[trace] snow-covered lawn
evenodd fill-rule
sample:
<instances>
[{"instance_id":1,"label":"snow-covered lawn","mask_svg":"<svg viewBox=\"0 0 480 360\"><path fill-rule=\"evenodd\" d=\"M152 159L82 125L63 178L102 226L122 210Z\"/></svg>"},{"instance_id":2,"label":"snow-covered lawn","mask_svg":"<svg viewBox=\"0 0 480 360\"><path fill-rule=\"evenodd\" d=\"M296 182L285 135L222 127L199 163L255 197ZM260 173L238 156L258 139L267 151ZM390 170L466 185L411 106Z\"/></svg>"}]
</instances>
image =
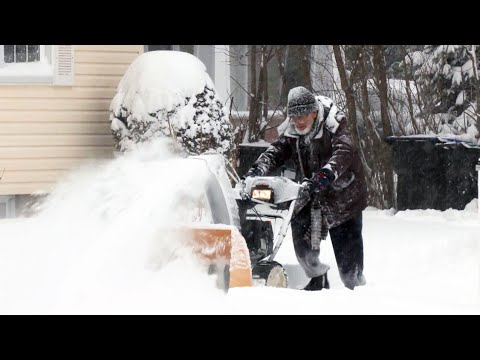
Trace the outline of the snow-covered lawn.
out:
<instances>
[{"instance_id":1,"label":"snow-covered lawn","mask_svg":"<svg viewBox=\"0 0 480 360\"><path fill-rule=\"evenodd\" d=\"M408 211L396 213L371 209L364 210L364 241L366 286L351 291L343 287L338 274L329 237L322 243L321 258L332 267L329 273L331 289L315 292L297 290L308 282L296 260L290 236L286 238L276 260L284 264L289 276L289 289L263 288L234 288L226 294L214 287L214 278L201 271L191 255L182 248L176 239L166 235L163 229L183 216L175 201L178 190L189 185L192 191L201 188L202 177L199 170L149 152L104 163L100 163L78 170L62 182L36 217L0 221L0 314L276 314L480 314L480 220L475 199L464 211Z\"/></svg>"}]
</instances>

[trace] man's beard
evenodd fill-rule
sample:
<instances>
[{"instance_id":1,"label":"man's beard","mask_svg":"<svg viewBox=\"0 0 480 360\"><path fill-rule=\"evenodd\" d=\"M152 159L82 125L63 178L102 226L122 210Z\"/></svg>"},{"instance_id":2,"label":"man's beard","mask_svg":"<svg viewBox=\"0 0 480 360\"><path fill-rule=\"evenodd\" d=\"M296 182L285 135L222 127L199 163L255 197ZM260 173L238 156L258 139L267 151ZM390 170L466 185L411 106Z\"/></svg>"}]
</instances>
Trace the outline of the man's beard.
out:
<instances>
[{"instance_id":1,"label":"man's beard","mask_svg":"<svg viewBox=\"0 0 480 360\"><path fill-rule=\"evenodd\" d=\"M308 134L312 128L312 126L306 128L302 130L298 129L295 125L295 129L298 134L303 136L304 135Z\"/></svg>"}]
</instances>

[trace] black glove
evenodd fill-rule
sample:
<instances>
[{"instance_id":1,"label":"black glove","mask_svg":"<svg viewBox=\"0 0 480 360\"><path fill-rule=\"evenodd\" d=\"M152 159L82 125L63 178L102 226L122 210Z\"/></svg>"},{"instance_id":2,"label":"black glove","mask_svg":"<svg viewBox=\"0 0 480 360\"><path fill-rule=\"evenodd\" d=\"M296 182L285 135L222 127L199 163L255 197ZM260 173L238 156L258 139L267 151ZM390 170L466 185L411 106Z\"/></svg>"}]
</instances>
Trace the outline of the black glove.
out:
<instances>
[{"instance_id":1,"label":"black glove","mask_svg":"<svg viewBox=\"0 0 480 360\"><path fill-rule=\"evenodd\" d=\"M245 180L247 177L251 177L260 176L262 175L262 171L257 167L252 167L254 168L249 169L246 174L244 174L241 178L241 180Z\"/></svg>"},{"instance_id":2,"label":"black glove","mask_svg":"<svg viewBox=\"0 0 480 360\"><path fill-rule=\"evenodd\" d=\"M328 186L331 182L335 180L335 176L333 172L331 170L324 168L314 174L311 179L305 181L310 189L311 192L314 192L316 190L323 190L328 187Z\"/></svg>"},{"instance_id":3,"label":"black glove","mask_svg":"<svg viewBox=\"0 0 480 360\"><path fill-rule=\"evenodd\" d=\"M333 172L328 169L322 169L316 173L309 179L305 179L302 183L302 187L299 191L295 205L294 209L293 216L295 216L308 204L311 199L312 194L317 190L322 190L326 188L335 178Z\"/></svg>"}]
</instances>

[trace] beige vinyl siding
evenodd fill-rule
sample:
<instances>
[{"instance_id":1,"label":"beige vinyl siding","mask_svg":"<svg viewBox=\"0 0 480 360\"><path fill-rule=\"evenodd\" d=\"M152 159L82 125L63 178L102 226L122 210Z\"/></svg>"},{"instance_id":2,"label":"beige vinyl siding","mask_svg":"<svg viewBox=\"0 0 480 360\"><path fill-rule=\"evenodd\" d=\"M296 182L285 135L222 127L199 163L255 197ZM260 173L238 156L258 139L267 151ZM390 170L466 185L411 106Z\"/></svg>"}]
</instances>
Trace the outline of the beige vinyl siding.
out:
<instances>
[{"instance_id":1,"label":"beige vinyl siding","mask_svg":"<svg viewBox=\"0 0 480 360\"><path fill-rule=\"evenodd\" d=\"M0 177L0 195L27 194L50 191L56 182L69 173L73 169L95 159L104 159L113 157L113 145L109 120L109 107L119 81L133 60L144 51L144 45L75 45L74 50L74 86L67 86L18 84L14 85L0 85Z\"/></svg>"}]
</instances>

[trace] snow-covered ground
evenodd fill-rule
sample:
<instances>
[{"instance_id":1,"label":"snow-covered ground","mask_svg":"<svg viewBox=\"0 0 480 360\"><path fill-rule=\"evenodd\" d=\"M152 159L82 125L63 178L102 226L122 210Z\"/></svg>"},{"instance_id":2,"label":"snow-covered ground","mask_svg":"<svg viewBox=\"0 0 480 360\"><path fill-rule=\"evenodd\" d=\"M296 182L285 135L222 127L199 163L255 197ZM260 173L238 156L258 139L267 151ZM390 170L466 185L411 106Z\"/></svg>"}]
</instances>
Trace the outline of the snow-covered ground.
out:
<instances>
[{"instance_id":1,"label":"snow-covered ground","mask_svg":"<svg viewBox=\"0 0 480 360\"><path fill-rule=\"evenodd\" d=\"M330 265L329 277L331 288L317 293L298 290L308 282L296 260L290 236L286 238L276 260L284 264L289 276L289 289L263 288L233 288L226 294L215 287L215 279L204 272L191 255L181 245L181 241L165 232L168 225L185 220L185 214L177 202L180 191L188 187L193 192L201 188L203 176L199 168L184 166L184 162L166 157L151 149L103 163L95 163L74 172L62 182L34 217L0 221L0 314L480 314L480 220L475 199L464 211L407 211L397 213L368 209L364 212L364 241L366 286L351 291L342 286L335 263L330 238L322 242L321 259Z\"/></svg>"}]
</instances>

